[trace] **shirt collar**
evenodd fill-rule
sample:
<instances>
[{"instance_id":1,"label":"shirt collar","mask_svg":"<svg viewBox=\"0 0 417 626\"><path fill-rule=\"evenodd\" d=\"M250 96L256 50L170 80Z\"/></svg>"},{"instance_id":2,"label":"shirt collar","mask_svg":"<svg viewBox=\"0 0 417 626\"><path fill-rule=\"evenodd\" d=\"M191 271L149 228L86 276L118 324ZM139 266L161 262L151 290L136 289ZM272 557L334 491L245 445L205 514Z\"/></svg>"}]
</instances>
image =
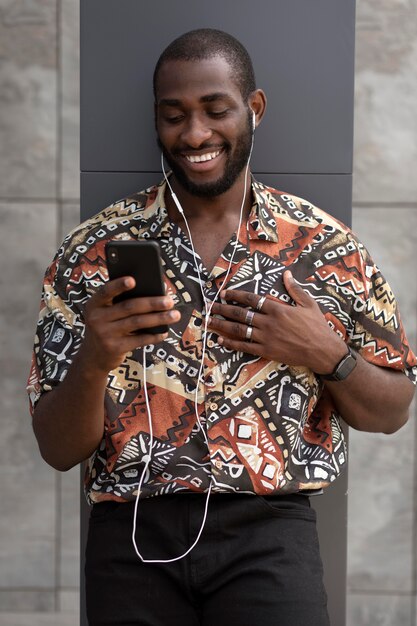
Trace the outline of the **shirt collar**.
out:
<instances>
[{"instance_id":1,"label":"shirt collar","mask_svg":"<svg viewBox=\"0 0 417 626\"><path fill-rule=\"evenodd\" d=\"M274 206L279 207L279 204L272 194L270 189L260 182L256 181L252 175L252 193L254 201L248 219L248 231L249 239L258 239L270 241L276 243L278 242L277 224L272 207Z\"/></svg>"},{"instance_id":2,"label":"shirt collar","mask_svg":"<svg viewBox=\"0 0 417 626\"><path fill-rule=\"evenodd\" d=\"M138 215L138 237L142 236L153 239L169 237L173 225L169 218L165 203L165 198L166 182L163 180L159 185L152 187L148 190L145 205Z\"/></svg>"},{"instance_id":3,"label":"shirt collar","mask_svg":"<svg viewBox=\"0 0 417 626\"><path fill-rule=\"evenodd\" d=\"M274 215L273 207L279 205L276 199L272 194L271 190L262 183L257 181L252 176L251 185L253 204L247 222L247 233L249 239L258 239L270 241L275 243L278 242L277 224ZM160 184L154 187L149 190L145 207L141 213L141 218L138 226L140 231L143 223L143 230L147 232L147 236L151 238L164 238L169 237L172 230L173 225L169 218L165 203L165 195L167 184L164 179ZM241 244L244 245L247 243L241 240Z\"/></svg>"}]
</instances>

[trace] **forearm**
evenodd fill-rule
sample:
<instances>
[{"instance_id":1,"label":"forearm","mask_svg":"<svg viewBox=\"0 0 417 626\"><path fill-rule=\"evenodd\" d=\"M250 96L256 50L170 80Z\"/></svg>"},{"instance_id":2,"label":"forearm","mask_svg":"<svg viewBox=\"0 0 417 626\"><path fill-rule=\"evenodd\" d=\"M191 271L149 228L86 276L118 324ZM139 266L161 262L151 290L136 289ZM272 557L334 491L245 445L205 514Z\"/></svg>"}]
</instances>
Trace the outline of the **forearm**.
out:
<instances>
[{"instance_id":1,"label":"forearm","mask_svg":"<svg viewBox=\"0 0 417 626\"><path fill-rule=\"evenodd\" d=\"M289 365L302 365L318 375L329 376L347 355L347 347L343 338L332 330L314 299L304 292L287 270L284 274L284 283L289 295L294 299L295 306L285 306L270 299L265 299L256 294L238 290L231 290L220 293L227 303L214 303L211 308L214 315L210 320L210 329L218 334L218 343L228 349L247 352L268 360ZM358 354L356 366L345 379L336 382L323 380L339 412L348 424L358 430L389 433L395 432L407 421L409 408L414 392L414 386L402 372L371 364ZM248 320L248 307L253 310L252 317ZM249 325L253 327L248 336ZM397 358L401 358L397 351Z\"/></svg>"},{"instance_id":2,"label":"forearm","mask_svg":"<svg viewBox=\"0 0 417 626\"><path fill-rule=\"evenodd\" d=\"M171 297L161 296L134 298L115 304L113 299L136 286L132 277L123 277L106 283L92 296L85 307L84 316L86 328L82 345L63 381L52 391L45 394L39 401L34 412L33 425L43 459L55 468L64 471L89 457L96 449L102 439L104 427L104 400L108 373L125 360L127 354L138 348L164 340L169 333L151 333L149 329L178 322L181 316L178 311L173 310L174 303Z\"/></svg>"},{"instance_id":3,"label":"forearm","mask_svg":"<svg viewBox=\"0 0 417 626\"><path fill-rule=\"evenodd\" d=\"M405 424L408 418L408 412L414 393L415 387L403 373L371 364L358 355L356 366L346 380L337 382L325 381L326 386L332 397L339 412L348 425L358 430L373 432L394 433Z\"/></svg>"},{"instance_id":4,"label":"forearm","mask_svg":"<svg viewBox=\"0 0 417 626\"><path fill-rule=\"evenodd\" d=\"M49 465L61 471L65 471L89 457L99 445L103 434L104 424L104 398L107 376L105 372L98 372L92 367L87 355L82 348L74 360L64 380L53 390L44 394L36 406L33 419L33 426L42 457Z\"/></svg>"}]
</instances>

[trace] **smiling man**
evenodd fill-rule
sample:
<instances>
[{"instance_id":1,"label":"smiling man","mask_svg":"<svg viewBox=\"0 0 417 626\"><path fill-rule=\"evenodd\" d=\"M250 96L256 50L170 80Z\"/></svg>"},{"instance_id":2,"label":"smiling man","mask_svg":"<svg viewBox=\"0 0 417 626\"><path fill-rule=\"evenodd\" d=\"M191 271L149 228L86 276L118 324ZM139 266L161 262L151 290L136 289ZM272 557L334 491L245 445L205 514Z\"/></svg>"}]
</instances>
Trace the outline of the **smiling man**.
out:
<instances>
[{"instance_id":1,"label":"smiling man","mask_svg":"<svg viewBox=\"0 0 417 626\"><path fill-rule=\"evenodd\" d=\"M115 203L68 234L46 274L29 384L34 430L44 459L62 472L88 458L85 487L92 508L86 557L87 609L90 626L166 625L325 626L329 623L315 521L309 498L335 481L347 462L341 420L363 431L393 433L406 422L416 379L416 359L408 344L392 291L366 249L348 228L307 201L263 185L251 176L249 165L256 127L265 115L266 96L256 85L249 54L237 40L222 31L202 29L178 37L161 55L154 73L155 119L159 147L171 171L159 185ZM117 239L157 241L161 252L166 295L118 301L113 299L134 287L134 279L128 276L109 281L104 252L105 243ZM152 334L148 329L167 324L168 333Z\"/></svg>"},{"instance_id":2,"label":"smiling man","mask_svg":"<svg viewBox=\"0 0 417 626\"><path fill-rule=\"evenodd\" d=\"M231 82L231 67L224 57L216 56L208 59L202 58L198 65L179 59L161 61L156 74L155 86L158 143L178 183L193 196L205 198L215 198L227 192L242 174L251 150L252 130L251 126L252 114L256 109L260 118L266 105L262 90L256 90L253 76L244 88L235 81ZM212 133L206 121L208 117L218 129L218 135ZM190 112L193 118L190 125L188 119Z\"/></svg>"}]
</instances>

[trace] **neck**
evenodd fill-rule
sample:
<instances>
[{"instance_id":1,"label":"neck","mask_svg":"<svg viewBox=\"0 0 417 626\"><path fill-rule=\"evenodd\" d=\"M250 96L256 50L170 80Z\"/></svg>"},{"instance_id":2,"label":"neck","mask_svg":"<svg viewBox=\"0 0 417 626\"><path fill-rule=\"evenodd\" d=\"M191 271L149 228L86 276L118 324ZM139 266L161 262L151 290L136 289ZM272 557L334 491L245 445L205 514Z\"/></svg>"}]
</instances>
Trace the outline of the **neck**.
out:
<instances>
[{"instance_id":1,"label":"neck","mask_svg":"<svg viewBox=\"0 0 417 626\"><path fill-rule=\"evenodd\" d=\"M251 180L250 171L245 168L232 187L226 192L218 196L211 198L207 198L196 196L191 194L180 185L172 174L169 180L170 184L182 207L185 215L187 219L203 219L211 221L216 221L227 220L240 214L243 199L244 199L243 216L249 215L252 203ZM171 194L169 186L167 186L165 197L166 206L170 219L176 223L182 220ZM246 195L245 192L245 175L246 177Z\"/></svg>"}]
</instances>

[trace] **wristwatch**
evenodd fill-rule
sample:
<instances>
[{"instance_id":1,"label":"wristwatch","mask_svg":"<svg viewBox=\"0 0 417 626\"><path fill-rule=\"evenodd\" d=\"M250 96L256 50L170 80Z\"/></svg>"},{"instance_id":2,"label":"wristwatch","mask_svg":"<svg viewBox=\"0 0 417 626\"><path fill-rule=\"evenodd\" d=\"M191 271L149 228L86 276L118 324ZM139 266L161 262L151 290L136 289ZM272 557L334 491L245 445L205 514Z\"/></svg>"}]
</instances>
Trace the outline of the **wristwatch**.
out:
<instances>
[{"instance_id":1,"label":"wristwatch","mask_svg":"<svg viewBox=\"0 0 417 626\"><path fill-rule=\"evenodd\" d=\"M357 364L357 357L354 351L348 346L348 352L340 361L335 368L331 374L327 375L320 374L319 376L324 380L339 381L345 380L355 368Z\"/></svg>"}]
</instances>

